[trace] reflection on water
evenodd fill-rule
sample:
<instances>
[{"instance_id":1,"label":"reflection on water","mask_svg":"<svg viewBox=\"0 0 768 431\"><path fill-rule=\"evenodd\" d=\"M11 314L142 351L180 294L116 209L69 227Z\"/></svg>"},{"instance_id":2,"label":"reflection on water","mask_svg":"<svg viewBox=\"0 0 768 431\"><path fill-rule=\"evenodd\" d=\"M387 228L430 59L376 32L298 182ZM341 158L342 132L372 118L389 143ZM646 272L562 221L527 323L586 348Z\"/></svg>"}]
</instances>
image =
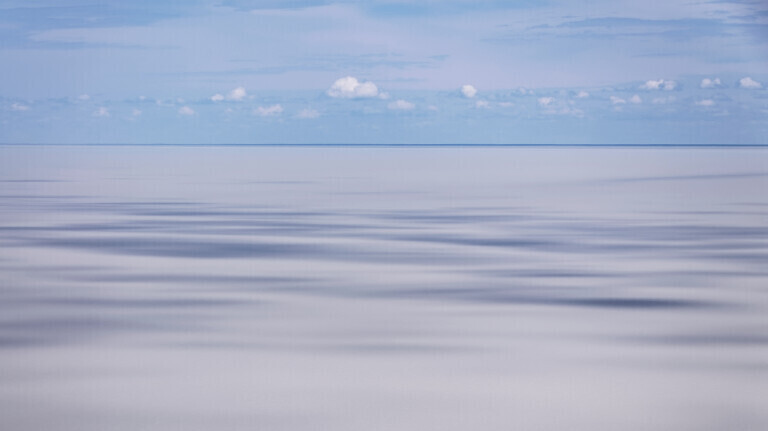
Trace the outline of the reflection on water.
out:
<instances>
[{"instance_id":1,"label":"reflection on water","mask_svg":"<svg viewBox=\"0 0 768 431\"><path fill-rule=\"evenodd\" d=\"M757 149L580 149L146 148L0 147L0 430L396 429L401 430L527 429L532 430L767 429L768 420L768 151Z\"/></svg>"}]
</instances>

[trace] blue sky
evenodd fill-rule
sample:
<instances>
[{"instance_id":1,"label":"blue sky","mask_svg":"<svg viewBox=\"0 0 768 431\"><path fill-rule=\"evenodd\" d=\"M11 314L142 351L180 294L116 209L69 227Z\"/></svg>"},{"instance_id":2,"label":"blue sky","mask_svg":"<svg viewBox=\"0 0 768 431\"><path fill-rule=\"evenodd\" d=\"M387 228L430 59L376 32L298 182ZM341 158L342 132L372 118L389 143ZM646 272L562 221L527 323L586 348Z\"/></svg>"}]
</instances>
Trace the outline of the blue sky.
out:
<instances>
[{"instance_id":1,"label":"blue sky","mask_svg":"<svg viewBox=\"0 0 768 431\"><path fill-rule=\"evenodd\" d=\"M768 7L762 1L542 1L454 0L410 2L399 0L338 1L330 0L61 1L5 0L0 4L0 143L416 143L519 144L768 144Z\"/></svg>"}]
</instances>

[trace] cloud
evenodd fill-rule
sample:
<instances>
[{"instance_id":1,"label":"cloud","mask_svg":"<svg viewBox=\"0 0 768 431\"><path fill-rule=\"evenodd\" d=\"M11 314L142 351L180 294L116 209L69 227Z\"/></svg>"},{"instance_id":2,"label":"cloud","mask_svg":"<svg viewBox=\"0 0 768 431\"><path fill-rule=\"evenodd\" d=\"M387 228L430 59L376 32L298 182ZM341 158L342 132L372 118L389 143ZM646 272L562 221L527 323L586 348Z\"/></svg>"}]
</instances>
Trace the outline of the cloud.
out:
<instances>
[{"instance_id":1,"label":"cloud","mask_svg":"<svg viewBox=\"0 0 768 431\"><path fill-rule=\"evenodd\" d=\"M326 92L328 96L336 98L367 98L376 97L379 93L377 86L373 83L369 81L363 82L359 82L356 78L349 76L336 80L330 88Z\"/></svg>"},{"instance_id":2,"label":"cloud","mask_svg":"<svg viewBox=\"0 0 768 431\"><path fill-rule=\"evenodd\" d=\"M664 90L669 91L673 90L677 87L677 83L675 81L660 79L658 80L652 80L646 81L646 83L640 86L641 89L652 90Z\"/></svg>"},{"instance_id":3,"label":"cloud","mask_svg":"<svg viewBox=\"0 0 768 431\"><path fill-rule=\"evenodd\" d=\"M554 98L552 97L542 97L538 99L538 101L539 105L543 106L547 106L551 104L554 100Z\"/></svg>"},{"instance_id":4,"label":"cloud","mask_svg":"<svg viewBox=\"0 0 768 431\"><path fill-rule=\"evenodd\" d=\"M90 100L90 96L87 94L82 94L78 96L78 100L85 101Z\"/></svg>"},{"instance_id":5,"label":"cloud","mask_svg":"<svg viewBox=\"0 0 768 431\"><path fill-rule=\"evenodd\" d=\"M191 108L188 106L181 106L183 107L179 108L178 112L180 115L191 116L195 114L195 111Z\"/></svg>"},{"instance_id":6,"label":"cloud","mask_svg":"<svg viewBox=\"0 0 768 431\"><path fill-rule=\"evenodd\" d=\"M464 97L471 98L475 97L477 93L477 89L472 85L466 84L468 85L463 85L460 90Z\"/></svg>"},{"instance_id":7,"label":"cloud","mask_svg":"<svg viewBox=\"0 0 768 431\"><path fill-rule=\"evenodd\" d=\"M283 108L280 104L276 104L267 107L259 106L253 111L254 115L260 116L262 117L275 116L279 115L283 112Z\"/></svg>"},{"instance_id":8,"label":"cloud","mask_svg":"<svg viewBox=\"0 0 768 431\"><path fill-rule=\"evenodd\" d=\"M228 101L229 100L236 101L240 101L246 97L247 95L246 91L244 87L238 87L230 91L230 92L227 96Z\"/></svg>"},{"instance_id":9,"label":"cloud","mask_svg":"<svg viewBox=\"0 0 768 431\"><path fill-rule=\"evenodd\" d=\"M615 96L610 96L611 103L615 105L621 104L625 104L627 103L625 99Z\"/></svg>"},{"instance_id":10,"label":"cloud","mask_svg":"<svg viewBox=\"0 0 768 431\"><path fill-rule=\"evenodd\" d=\"M212 96L210 99L215 102L224 101L224 100L231 101L241 101L248 95L244 87L237 87L229 92L226 96L218 93Z\"/></svg>"},{"instance_id":11,"label":"cloud","mask_svg":"<svg viewBox=\"0 0 768 431\"><path fill-rule=\"evenodd\" d=\"M29 106L17 103L13 103L10 108L13 111L26 111L30 109Z\"/></svg>"},{"instance_id":12,"label":"cloud","mask_svg":"<svg viewBox=\"0 0 768 431\"><path fill-rule=\"evenodd\" d=\"M629 103L630 102L634 104L641 104L642 102L642 100L640 96L636 94L629 99Z\"/></svg>"},{"instance_id":13,"label":"cloud","mask_svg":"<svg viewBox=\"0 0 768 431\"><path fill-rule=\"evenodd\" d=\"M316 110L309 108L307 108L302 110L296 115L297 118L304 119L311 119L318 118L321 114Z\"/></svg>"},{"instance_id":14,"label":"cloud","mask_svg":"<svg viewBox=\"0 0 768 431\"><path fill-rule=\"evenodd\" d=\"M133 117L137 117L142 115L142 111L138 109L133 109L132 111L132 115Z\"/></svg>"},{"instance_id":15,"label":"cloud","mask_svg":"<svg viewBox=\"0 0 768 431\"><path fill-rule=\"evenodd\" d=\"M415 106L413 103L400 99L399 100L392 102L387 105L389 109L398 110L412 110Z\"/></svg>"},{"instance_id":16,"label":"cloud","mask_svg":"<svg viewBox=\"0 0 768 431\"><path fill-rule=\"evenodd\" d=\"M703 99L705 100L697 101L695 104L699 106L708 107L714 106L715 104L715 102L711 99Z\"/></svg>"},{"instance_id":17,"label":"cloud","mask_svg":"<svg viewBox=\"0 0 768 431\"><path fill-rule=\"evenodd\" d=\"M712 79L708 78L703 78L700 84L700 88L718 88L722 87L721 79L717 78Z\"/></svg>"},{"instance_id":18,"label":"cloud","mask_svg":"<svg viewBox=\"0 0 768 431\"><path fill-rule=\"evenodd\" d=\"M110 117L110 113L106 107L99 107L97 110L92 113L92 116L97 117Z\"/></svg>"},{"instance_id":19,"label":"cloud","mask_svg":"<svg viewBox=\"0 0 768 431\"><path fill-rule=\"evenodd\" d=\"M488 108L489 106L489 102L484 100L477 100L475 104L476 108Z\"/></svg>"},{"instance_id":20,"label":"cloud","mask_svg":"<svg viewBox=\"0 0 768 431\"><path fill-rule=\"evenodd\" d=\"M750 89L758 89L762 88L762 84L761 83L754 80L750 77L744 77L739 80L739 85L741 88Z\"/></svg>"},{"instance_id":21,"label":"cloud","mask_svg":"<svg viewBox=\"0 0 768 431\"><path fill-rule=\"evenodd\" d=\"M582 90L577 93L576 98L587 98L591 95L587 92Z\"/></svg>"},{"instance_id":22,"label":"cloud","mask_svg":"<svg viewBox=\"0 0 768 431\"><path fill-rule=\"evenodd\" d=\"M499 102L498 105L502 107L510 107L514 106L514 103L510 102Z\"/></svg>"}]
</instances>

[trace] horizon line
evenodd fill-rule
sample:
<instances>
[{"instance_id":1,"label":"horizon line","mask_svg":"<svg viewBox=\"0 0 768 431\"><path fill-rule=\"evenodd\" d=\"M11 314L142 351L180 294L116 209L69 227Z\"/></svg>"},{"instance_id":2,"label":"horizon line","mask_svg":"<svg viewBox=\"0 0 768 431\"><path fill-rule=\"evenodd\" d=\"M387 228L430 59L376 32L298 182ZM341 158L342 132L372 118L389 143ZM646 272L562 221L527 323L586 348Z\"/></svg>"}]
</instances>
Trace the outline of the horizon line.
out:
<instances>
[{"instance_id":1,"label":"horizon line","mask_svg":"<svg viewBox=\"0 0 768 431\"><path fill-rule=\"evenodd\" d=\"M550 148L562 147L567 148L699 148L768 148L768 144L638 144L634 143L622 144L553 144L549 143L535 144L520 143L508 144L474 143L396 144L370 143L255 143L251 144L243 143L4 143L0 142L0 147L149 147L315 147L398 148L531 148L539 147Z\"/></svg>"}]
</instances>

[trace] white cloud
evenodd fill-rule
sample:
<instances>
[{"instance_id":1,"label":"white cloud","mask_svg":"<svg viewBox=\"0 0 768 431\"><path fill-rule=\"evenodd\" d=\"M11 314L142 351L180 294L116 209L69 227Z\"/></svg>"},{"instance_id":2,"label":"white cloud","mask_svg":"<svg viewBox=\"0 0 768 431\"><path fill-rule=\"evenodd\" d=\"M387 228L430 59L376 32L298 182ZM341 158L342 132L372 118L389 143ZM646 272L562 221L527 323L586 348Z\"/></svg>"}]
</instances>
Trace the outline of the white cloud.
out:
<instances>
[{"instance_id":1,"label":"white cloud","mask_svg":"<svg viewBox=\"0 0 768 431\"><path fill-rule=\"evenodd\" d=\"M392 102L387 105L389 109L398 110L410 110L414 108L415 106L413 103L400 99L399 100Z\"/></svg>"},{"instance_id":2,"label":"white cloud","mask_svg":"<svg viewBox=\"0 0 768 431\"><path fill-rule=\"evenodd\" d=\"M110 117L110 113L106 107L99 107L97 110L92 113L92 116L99 117Z\"/></svg>"},{"instance_id":3,"label":"white cloud","mask_svg":"<svg viewBox=\"0 0 768 431\"><path fill-rule=\"evenodd\" d=\"M677 87L677 83L675 81L660 79L658 80L650 80L648 81L640 87L641 89L654 90L664 90L669 91L673 90Z\"/></svg>"},{"instance_id":4,"label":"white cloud","mask_svg":"<svg viewBox=\"0 0 768 431\"><path fill-rule=\"evenodd\" d=\"M141 115L142 115L142 111L138 109L133 109L132 111L132 115L133 117L137 117Z\"/></svg>"},{"instance_id":5,"label":"white cloud","mask_svg":"<svg viewBox=\"0 0 768 431\"><path fill-rule=\"evenodd\" d=\"M178 112L180 115L191 116L195 114L195 111L191 108L188 106L181 106L183 107L179 108Z\"/></svg>"},{"instance_id":6,"label":"white cloud","mask_svg":"<svg viewBox=\"0 0 768 431\"><path fill-rule=\"evenodd\" d=\"M302 110L297 114L297 118L304 119L311 119L318 118L321 114L316 110L309 108L307 108Z\"/></svg>"},{"instance_id":7,"label":"white cloud","mask_svg":"<svg viewBox=\"0 0 768 431\"><path fill-rule=\"evenodd\" d=\"M717 78L712 79L708 78L703 78L700 84L700 88L717 88L722 87L721 79Z\"/></svg>"},{"instance_id":8,"label":"white cloud","mask_svg":"<svg viewBox=\"0 0 768 431\"><path fill-rule=\"evenodd\" d=\"M332 86L326 92L328 96L336 98L367 98L376 97L379 93L377 86L373 83L369 81L365 82L359 82L356 78L349 76L336 80Z\"/></svg>"},{"instance_id":9,"label":"white cloud","mask_svg":"<svg viewBox=\"0 0 768 431\"><path fill-rule=\"evenodd\" d=\"M591 95L587 92L582 90L581 92L580 90L576 96L576 98L587 98Z\"/></svg>"},{"instance_id":10,"label":"white cloud","mask_svg":"<svg viewBox=\"0 0 768 431\"><path fill-rule=\"evenodd\" d=\"M627 103L626 100L616 96L610 96L611 103L615 105L621 104L625 104Z\"/></svg>"},{"instance_id":11,"label":"white cloud","mask_svg":"<svg viewBox=\"0 0 768 431\"><path fill-rule=\"evenodd\" d=\"M433 105L429 105L427 109L431 111L439 111L439 108L437 106Z\"/></svg>"},{"instance_id":12,"label":"white cloud","mask_svg":"<svg viewBox=\"0 0 768 431\"><path fill-rule=\"evenodd\" d=\"M237 87L228 93L227 98L229 100L236 101L240 101L244 99L247 95L246 91L244 87Z\"/></svg>"},{"instance_id":13,"label":"white cloud","mask_svg":"<svg viewBox=\"0 0 768 431\"><path fill-rule=\"evenodd\" d=\"M12 111L26 111L30 109L29 106L17 103L13 103L10 108L11 108Z\"/></svg>"},{"instance_id":14,"label":"white cloud","mask_svg":"<svg viewBox=\"0 0 768 431\"><path fill-rule=\"evenodd\" d=\"M634 104L641 104L642 102L642 100L640 96L636 94L629 99L629 103L630 102Z\"/></svg>"},{"instance_id":15,"label":"white cloud","mask_svg":"<svg viewBox=\"0 0 768 431\"><path fill-rule=\"evenodd\" d=\"M380 92L378 97L383 100L387 100L390 99L390 95L388 93L384 92Z\"/></svg>"},{"instance_id":16,"label":"white cloud","mask_svg":"<svg viewBox=\"0 0 768 431\"><path fill-rule=\"evenodd\" d=\"M547 106L551 104L554 100L554 98L552 97L542 97L538 99L538 101L539 105L543 106Z\"/></svg>"},{"instance_id":17,"label":"white cloud","mask_svg":"<svg viewBox=\"0 0 768 431\"><path fill-rule=\"evenodd\" d=\"M90 100L90 96L87 94L82 94L78 96L78 100L85 101Z\"/></svg>"},{"instance_id":18,"label":"white cloud","mask_svg":"<svg viewBox=\"0 0 768 431\"><path fill-rule=\"evenodd\" d=\"M213 95L210 99L215 102L218 102L226 100L229 101L242 101L248 95L244 87L238 87L230 91L226 96L219 93Z\"/></svg>"},{"instance_id":19,"label":"white cloud","mask_svg":"<svg viewBox=\"0 0 768 431\"><path fill-rule=\"evenodd\" d=\"M489 102L484 100L477 100L475 104L476 108L489 108Z\"/></svg>"},{"instance_id":20,"label":"white cloud","mask_svg":"<svg viewBox=\"0 0 768 431\"><path fill-rule=\"evenodd\" d=\"M523 87L522 87L517 90L523 95L532 95L534 94L533 90L530 90Z\"/></svg>"},{"instance_id":21,"label":"white cloud","mask_svg":"<svg viewBox=\"0 0 768 431\"><path fill-rule=\"evenodd\" d=\"M283 109L280 104L277 104L266 107L260 106L253 111L254 115L265 117L270 116L276 116L282 113Z\"/></svg>"},{"instance_id":22,"label":"white cloud","mask_svg":"<svg viewBox=\"0 0 768 431\"><path fill-rule=\"evenodd\" d=\"M695 104L699 106L710 107L715 105L715 102L711 99L703 99L705 100L697 101Z\"/></svg>"},{"instance_id":23,"label":"white cloud","mask_svg":"<svg viewBox=\"0 0 768 431\"><path fill-rule=\"evenodd\" d=\"M466 84L461 87L461 92L465 97L470 98L474 98L477 93L477 89L472 85Z\"/></svg>"},{"instance_id":24,"label":"white cloud","mask_svg":"<svg viewBox=\"0 0 768 431\"><path fill-rule=\"evenodd\" d=\"M511 107L515 105L511 102L499 102L498 105L502 107Z\"/></svg>"},{"instance_id":25,"label":"white cloud","mask_svg":"<svg viewBox=\"0 0 768 431\"><path fill-rule=\"evenodd\" d=\"M761 83L754 80L750 77L744 77L739 80L739 85L741 88L750 89L758 89L762 88L762 84Z\"/></svg>"}]
</instances>

